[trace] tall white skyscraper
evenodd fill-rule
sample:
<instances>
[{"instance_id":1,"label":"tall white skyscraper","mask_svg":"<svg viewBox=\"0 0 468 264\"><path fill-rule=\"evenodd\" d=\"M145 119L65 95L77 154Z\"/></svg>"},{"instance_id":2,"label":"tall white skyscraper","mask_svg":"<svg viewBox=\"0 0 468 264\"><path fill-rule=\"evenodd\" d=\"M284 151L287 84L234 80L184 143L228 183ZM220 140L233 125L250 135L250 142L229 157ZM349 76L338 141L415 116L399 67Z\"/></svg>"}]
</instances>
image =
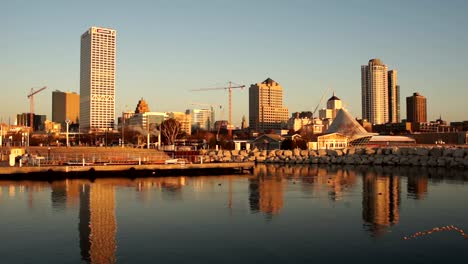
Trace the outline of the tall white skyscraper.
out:
<instances>
[{"instance_id":1,"label":"tall white skyscraper","mask_svg":"<svg viewBox=\"0 0 468 264\"><path fill-rule=\"evenodd\" d=\"M361 68L362 96L362 118L367 120L373 124L383 124L389 122L389 108L388 85L388 67L382 63L379 59L370 59L368 65L362 65Z\"/></svg>"},{"instance_id":2,"label":"tall white skyscraper","mask_svg":"<svg viewBox=\"0 0 468 264\"><path fill-rule=\"evenodd\" d=\"M107 130L114 127L115 119L115 80L116 58L116 31L112 29L96 27L92 27L81 35L80 79L80 130L83 132Z\"/></svg>"}]
</instances>

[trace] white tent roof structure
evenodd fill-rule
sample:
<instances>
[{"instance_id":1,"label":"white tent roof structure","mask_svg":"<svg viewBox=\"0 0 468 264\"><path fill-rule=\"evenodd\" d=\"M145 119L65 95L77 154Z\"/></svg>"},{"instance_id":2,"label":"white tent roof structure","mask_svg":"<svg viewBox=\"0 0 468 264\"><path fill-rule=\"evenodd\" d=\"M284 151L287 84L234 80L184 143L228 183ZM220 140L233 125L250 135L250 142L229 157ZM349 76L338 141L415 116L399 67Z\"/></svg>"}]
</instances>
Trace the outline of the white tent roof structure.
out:
<instances>
[{"instance_id":1,"label":"white tent roof structure","mask_svg":"<svg viewBox=\"0 0 468 264\"><path fill-rule=\"evenodd\" d=\"M350 141L365 137L370 137L378 134L374 133L370 133L365 130L345 109L341 108L338 112L335 118L330 126L326 132L326 134L335 133L339 133L348 137Z\"/></svg>"}]
</instances>

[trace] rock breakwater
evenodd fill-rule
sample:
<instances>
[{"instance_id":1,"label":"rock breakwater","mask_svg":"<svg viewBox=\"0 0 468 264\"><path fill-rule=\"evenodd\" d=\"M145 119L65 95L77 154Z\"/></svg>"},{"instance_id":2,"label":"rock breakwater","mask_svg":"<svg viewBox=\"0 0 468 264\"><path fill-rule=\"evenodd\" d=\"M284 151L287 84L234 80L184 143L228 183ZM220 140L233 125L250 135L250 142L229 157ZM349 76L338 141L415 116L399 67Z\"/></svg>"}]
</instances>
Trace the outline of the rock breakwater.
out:
<instances>
[{"instance_id":1,"label":"rock breakwater","mask_svg":"<svg viewBox=\"0 0 468 264\"><path fill-rule=\"evenodd\" d=\"M217 151L203 150L200 153L204 162L235 162L254 161L260 163L308 164L331 164L354 165L375 165L398 166L418 166L441 167L451 167L468 168L468 148L456 147L441 147L437 146L431 147L397 147L377 147L355 148L349 148L337 150L328 149L314 150L302 150L298 149L290 150L263 150L255 149L247 151L245 150L221 150Z\"/></svg>"}]
</instances>

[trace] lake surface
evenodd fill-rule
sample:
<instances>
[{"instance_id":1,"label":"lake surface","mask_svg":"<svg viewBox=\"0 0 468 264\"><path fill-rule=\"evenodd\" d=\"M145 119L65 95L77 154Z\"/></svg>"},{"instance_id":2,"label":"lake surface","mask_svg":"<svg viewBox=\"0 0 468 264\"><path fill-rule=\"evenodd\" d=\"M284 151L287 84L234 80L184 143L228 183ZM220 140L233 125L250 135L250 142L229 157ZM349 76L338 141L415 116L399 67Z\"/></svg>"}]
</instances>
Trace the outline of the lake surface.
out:
<instances>
[{"instance_id":1,"label":"lake surface","mask_svg":"<svg viewBox=\"0 0 468 264\"><path fill-rule=\"evenodd\" d=\"M131 179L122 178L87 180L72 180L48 182L28 181L0 181L0 263L313 263L465 263L468 257L468 172L461 170L385 167L336 167L257 165L253 174L221 176L141 178Z\"/></svg>"}]
</instances>

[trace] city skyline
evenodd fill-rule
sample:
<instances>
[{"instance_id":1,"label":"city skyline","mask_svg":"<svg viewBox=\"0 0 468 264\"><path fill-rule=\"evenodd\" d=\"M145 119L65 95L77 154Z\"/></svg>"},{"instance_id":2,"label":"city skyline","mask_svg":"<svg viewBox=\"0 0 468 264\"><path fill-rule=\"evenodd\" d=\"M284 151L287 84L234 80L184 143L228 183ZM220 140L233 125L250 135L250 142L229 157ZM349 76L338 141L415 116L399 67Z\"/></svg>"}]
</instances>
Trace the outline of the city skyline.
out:
<instances>
[{"instance_id":1,"label":"city skyline","mask_svg":"<svg viewBox=\"0 0 468 264\"><path fill-rule=\"evenodd\" d=\"M163 112L186 111L191 101L209 104L221 104L227 109L228 94L223 92L191 93L190 89L224 86L229 80L248 86L269 77L282 84L284 91L284 105L292 112L314 110L325 88L330 87L339 94L345 107L356 117L361 117L360 80L360 65L371 58L380 58L392 69L398 69L398 83L401 87L400 99L419 91L429 99L428 120L434 120L440 116L447 121L463 121L468 108L464 102L468 94L463 62L468 58L468 37L458 32L468 24L463 12L468 6L464 1L430 1L421 6L418 1L407 3L403 1L388 3L337 2L310 3L306 1L256 1L252 3L246 1L228 2L208 1L201 3L186 1L176 4L163 1L154 3L145 1L131 5L121 2L93 3L94 9L88 10L86 3L64 3L45 0L41 3L9 2L5 4L6 15L0 24L5 33L5 41L0 44L2 55L0 84L4 90L0 107L0 121L13 123L16 114L28 112L29 104L26 95L31 87L49 86L49 90L35 97L35 113L45 115L51 120L51 90L79 92L79 46L77 36L93 25L116 29L119 33L118 47L115 115L134 107L139 98L144 97L152 109ZM248 90L233 92L233 124L239 126L243 115L248 115ZM405 116L406 106L401 104L401 116ZM108 8L113 11L105 15L100 10ZM376 19L383 22L378 26L373 24ZM399 20L394 16L398 10Z\"/></svg>"}]
</instances>

